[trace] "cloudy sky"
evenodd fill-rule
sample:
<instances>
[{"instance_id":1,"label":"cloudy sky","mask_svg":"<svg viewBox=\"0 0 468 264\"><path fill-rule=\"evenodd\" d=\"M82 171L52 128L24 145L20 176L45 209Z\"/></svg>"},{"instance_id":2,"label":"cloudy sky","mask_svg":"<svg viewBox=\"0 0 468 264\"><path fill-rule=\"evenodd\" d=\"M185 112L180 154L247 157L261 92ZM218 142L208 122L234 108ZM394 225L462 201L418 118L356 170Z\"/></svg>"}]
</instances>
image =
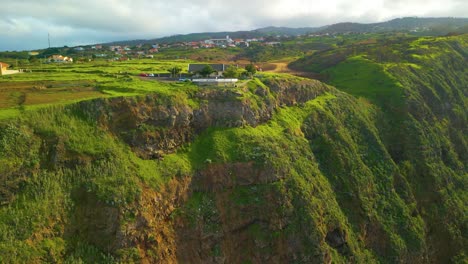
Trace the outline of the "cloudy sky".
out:
<instances>
[{"instance_id":1,"label":"cloudy sky","mask_svg":"<svg viewBox=\"0 0 468 264\"><path fill-rule=\"evenodd\" d=\"M468 0L310 0L168 0L164 1L158 0L0 0L0 51L47 48L47 34L50 33L52 46L71 46L131 39L147 39L177 34L197 32L247 30L268 26L284 26L295 27L320 26L340 22L379 22L397 17L410 16L427 16L438 17L442 16L465 17L468 13Z\"/></svg>"}]
</instances>

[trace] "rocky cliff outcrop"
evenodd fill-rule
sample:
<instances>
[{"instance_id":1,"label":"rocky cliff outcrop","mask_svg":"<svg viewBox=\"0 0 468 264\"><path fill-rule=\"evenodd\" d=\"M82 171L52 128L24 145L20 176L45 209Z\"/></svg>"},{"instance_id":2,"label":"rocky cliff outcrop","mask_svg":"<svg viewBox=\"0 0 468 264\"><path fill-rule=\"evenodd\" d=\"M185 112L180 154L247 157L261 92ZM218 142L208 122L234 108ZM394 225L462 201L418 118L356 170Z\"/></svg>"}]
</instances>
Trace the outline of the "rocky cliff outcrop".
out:
<instances>
[{"instance_id":1,"label":"rocky cliff outcrop","mask_svg":"<svg viewBox=\"0 0 468 264\"><path fill-rule=\"evenodd\" d=\"M325 84L312 80L296 80L279 79L275 80L269 80L264 84L254 82L251 88L254 92L253 96L247 88L236 91L227 89L202 89L188 98L198 103L197 107L190 107L187 101L179 101L156 94L139 97L124 97L81 102L76 107L91 120L98 120L97 125L108 130L115 135L121 138L132 147L134 151L144 158L150 159L159 158L164 154L171 153L184 144L192 141L195 135L211 127L228 127L256 126L270 120L275 110L281 106L289 106L307 102L330 90Z\"/></svg>"}]
</instances>

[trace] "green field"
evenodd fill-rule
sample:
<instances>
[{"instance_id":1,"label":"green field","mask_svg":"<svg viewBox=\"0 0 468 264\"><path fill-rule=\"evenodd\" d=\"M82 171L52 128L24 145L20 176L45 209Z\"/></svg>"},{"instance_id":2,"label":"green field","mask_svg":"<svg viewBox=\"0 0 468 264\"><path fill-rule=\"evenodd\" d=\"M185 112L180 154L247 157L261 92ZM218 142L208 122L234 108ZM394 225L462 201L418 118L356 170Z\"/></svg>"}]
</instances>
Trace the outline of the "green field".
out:
<instances>
[{"instance_id":1,"label":"green field","mask_svg":"<svg viewBox=\"0 0 468 264\"><path fill-rule=\"evenodd\" d=\"M0 119L15 117L26 111L58 104L62 105L95 98L122 96L133 96L148 93L156 93L168 96L185 96L186 92L194 90L196 86L190 83L169 81L160 81L156 78L143 78L138 75L142 73L163 73L167 74L169 69L176 67L182 68L182 73L187 73L188 64L196 61L182 59L178 60L135 59L121 62L94 61L65 64L59 64L53 63L28 65L29 72L11 75L0 76ZM261 73L266 76L274 75L284 76L280 73ZM289 61L295 58L285 58ZM216 51L211 54L217 55ZM266 66L270 64L260 64Z\"/></svg>"},{"instance_id":2,"label":"green field","mask_svg":"<svg viewBox=\"0 0 468 264\"><path fill-rule=\"evenodd\" d=\"M0 119L10 118L18 115L23 111L56 104L66 104L93 98L116 96L129 96L152 92L157 92L166 94L177 93L182 89L193 87L191 84L162 82L139 78L138 73L168 73L168 69L175 67L181 67L185 73L188 65L192 61L186 60L170 60L160 61L145 59L120 62L96 62L65 64L41 64L28 67L31 72L12 75L0 76Z\"/></svg>"}]
</instances>

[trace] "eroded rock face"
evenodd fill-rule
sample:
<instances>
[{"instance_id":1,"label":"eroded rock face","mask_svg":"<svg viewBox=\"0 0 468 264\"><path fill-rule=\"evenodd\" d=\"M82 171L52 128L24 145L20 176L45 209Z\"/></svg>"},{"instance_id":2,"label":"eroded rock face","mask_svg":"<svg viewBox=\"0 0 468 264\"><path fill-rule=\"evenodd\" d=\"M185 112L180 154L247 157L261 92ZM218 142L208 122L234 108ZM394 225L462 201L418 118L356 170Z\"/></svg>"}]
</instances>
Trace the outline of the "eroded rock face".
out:
<instances>
[{"instance_id":1,"label":"eroded rock face","mask_svg":"<svg viewBox=\"0 0 468 264\"><path fill-rule=\"evenodd\" d=\"M328 232L325 238L327 244L336 249L340 254L344 255L349 254L349 248L347 244L347 241L346 234L343 229L338 228L336 228L331 231Z\"/></svg>"},{"instance_id":2,"label":"eroded rock face","mask_svg":"<svg viewBox=\"0 0 468 264\"><path fill-rule=\"evenodd\" d=\"M275 172L257 168L251 163L234 163L236 164L212 165L202 171L181 189L173 185L177 182L173 181L156 196L166 201L170 194L177 194L169 201L169 209L159 208L157 214L166 213L166 217L157 217L153 215L144 221L152 223L153 228L147 229L148 225L141 229L141 233L154 234L160 234L166 230L171 230L164 235L165 240L160 240L149 242L145 240L146 248L160 249L165 247L174 249L169 256L166 251L161 254L168 260L172 260L182 263L240 263L244 261L280 263L284 263L292 261L295 254L299 259L301 246L293 247L289 245L301 245L299 240L293 233L289 236L279 236L271 240L264 237L263 230L282 233L292 221L293 211L289 199L273 189L262 187L263 183L278 181L277 178L267 176ZM248 201L240 200L237 188L242 187L248 192L258 193L258 197ZM156 261L151 256L147 256L148 264ZM178 190L185 190L181 192L173 191L174 186ZM225 172L232 172L228 178ZM277 208L287 208L282 211ZM270 252L271 248L277 250Z\"/></svg>"},{"instance_id":3,"label":"eroded rock face","mask_svg":"<svg viewBox=\"0 0 468 264\"><path fill-rule=\"evenodd\" d=\"M295 212L305 201L293 201L293 195L285 193L282 187L287 176L285 170L249 162L222 163L210 164L188 176L174 178L157 190L144 187L140 200L135 204L121 211L120 216L132 211L136 219L121 226L115 248L108 248L109 252L118 252L118 248L138 248L138 255L143 263L241 263L247 261L258 263L289 263L293 262L314 263L328 263L331 259L330 253L324 249L326 244L325 234L311 233L312 225L303 230L298 225L304 221ZM134 98L118 98L97 100L92 107L82 107L92 115L97 115L98 125L124 140L141 158L154 159L163 158L165 154L173 152L182 145L193 140L195 136L211 126L226 127L256 126L268 121L278 107L295 105L309 101L329 90L326 85L312 80L297 81L271 80L268 87L258 86L254 90L259 99L243 98L242 93L223 90L200 90L193 98L201 103L195 110L186 104L164 104L156 95ZM338 248L347 247L340 244Z\"/></svg>"},{"instance_id":4,"label":"eroded rock face","mask_svg":"<svg viewBox=\"0 0 468 264\"><path fill-rule=\"evenodd\" d=\"M194 140L196 136L211 127L229 128L247 126L254 127L269 121L279 107L300 105L283 111L273 122L257 129L247 128L253 134L266 127L273 130L262 131L253 143L266 147L240 157L216 160L212 163L209 155L201 157L189 172L165 175L164 183L157 188L142 180L138 182L142 192L134 202L114 207L102 202L91 193L78 193L73 228L67 229L67 234L80 237L91 244L128 262L137 260L143 263L330 263L336 259L346 262L371 262L377 256L390 256L403 262L422 263L428 259L423 238L414 232L419 214L414 208L411 217L405 211L405 205L399 202L401 195L406 203L416 203L410 189L382 143L371 119L352 97L333 90L333 96L325 96L301 108L301 104L329 91L327 86L313 81L270 79L265 86L249 87L248 97L239 91L219 90L200 90L190 96L197 104L179 103L152 95L142 97L102 99L83 103L77 106L103 130L129 145L136 154L145 159L164 159L165 155ZM91 157L67 155L70 160L61 160L64 143L51 137L42 148L51 168L59 164L71 164L92 163ZM374 186L380 186L381 190L388 190L388 205L404 212L399 219L406 224L401 227L386 225L383 220L387 211L375 212L377 198L381 194ZM410 248L397 248L392 234L399 234ZM253 153L272 159L252 161ZM251 142L245 140L235 148L244 148ZM268 138L270 132L278 132L279 136Z\"/></svg>"},{"instance_id":5,"label":"eroded rock face","mask_svg":"<svg viewBox=\"0 0 468 264\"><path fill-rule=\"evenodd\" d=\"M192 99L200 102L200 106L195 109L184 103L179 104L171 102L166 103L157 95L147 95L143 97L130 98L126 97L107 99L98 99L90 102L86 101L78 104L79 109L94 120L98 120L98 125L110 131L127 142L139 156L146 159L159 159L165 154L174 152L178 147L193 140L195 135L210 127L227 127L256 126L269 120L277 107L284 106L290 106L310 100L330 90L325 84L312 80L304 80L300 82L283 80L272 80L267 82L272 88L258 86L256 90L261 96L255 104L248 98L244 98L242 92L236 92L228 90L201 90L194 95Z\"/></svg>"},{"instance_id":6,"label":"eroded rock face","mask_svg":"<svg viewBox=\"0 0 468 264\"><path fill-rule=\"evenodd\" d=\"M70 223L65 227L64 236L83 240L102 251L119 257L133 255L143 263L239 263L245 261L280 263L295 261L326 260L328 255L316 248L316 257L303 253L305 247L295 232L283 235L295 218L291 198L278 190L279 182L285 179L285 172L266 166L260 166L253 162L236 162L223 164L210 164L190 175L180 175L169 180L159 188L155 189L141 183L142 193L136 203L116 205L99 199L94 192L82 186L73 191L72 198L76 203L70 216ZM277 81L273 92L269 87L259 86L254 89L258 98L244 98L242 93L223 90L201 90L192 97L201 103L195 109L184 103L179 104L151 95L133 98L115 98L86 101L70 106L73 113L81 113L83 118L127 143L137 155L146 159L158 159L176 150L182 145L192 141L196 135L213 126L227 127L256 126L270 120L275 111L279 107L308 101L327 91L328 87L318 82L308 81L292 89L311 91L305 92L289 93L286 86L290 84ZM43 169L72 168L94 164L95 156L67 151L63 137L39 138L37 146L44 157ZM120 254L127 249L139 252ZM253 197L247 199L243 197L246 192Z\"/></svg>"},{"instance_id":7,"label":"eroded rock face","mask_svg":"<svg viewBox=\"0 0 468 264\"><path fill-rule=\"evenodd\" d=\"M317 223L311 222L297 215L297 210L306 210L299 207L303 203L294 201L294 196L285 193L281 182L285 180L280 171L276 171L267 166L261 167L251 162L238 162L225 164L210 164L192 177L173 178L158 190L145 189L140 200L134 207L137 212L135 223L126 225L123 240L126 246L134 246L138 248L142 263L242 263L248 261L254 263L331 263L331 256L327 244L349 259L352 259L352 253L347 244L347 235L338 227L327 234L310 232ZM300 223L307 224L304 228L295 225ZM309 202L303 201L305 206Z\"/></svg>"},{"instance_id":8,"label":"eroded rock face","mask_svg":"<svg viewBox=\"0 0 468 264\"><path fill-rule=\"evenodd\" d=\"M185 178L173 179L157 191L150 188L145 188L141 197L137 204L134 208L136 221L125 226L126 232L124 239L129 246L137 247L139 252L139 257L143 263L173 263L177 262L177 251L180 246L177 243L177 233L174 227L174 216L176 208L185 202L190 194L190 177L183 177Z\"/></svg>"}]
</instances>

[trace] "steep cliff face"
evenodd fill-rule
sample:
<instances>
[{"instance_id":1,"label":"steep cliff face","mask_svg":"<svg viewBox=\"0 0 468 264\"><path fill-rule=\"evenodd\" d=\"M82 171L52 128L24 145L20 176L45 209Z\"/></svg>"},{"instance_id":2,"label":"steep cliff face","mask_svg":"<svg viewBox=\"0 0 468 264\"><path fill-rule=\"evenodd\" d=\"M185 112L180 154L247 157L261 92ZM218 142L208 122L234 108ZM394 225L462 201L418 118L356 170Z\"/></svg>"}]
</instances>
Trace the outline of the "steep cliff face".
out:
<instances>
[{"instance_id":1,"label":"steep cliff face","mask_svg":"<svg viewBox=\"0 0 468 264\"><path fill-rule=\"evenodd\" d=\"M132 147L134 151L144 158L153 158L168 153L173 153L184 144L193 141L195 136L201 132L211 127L222 127L226 128L248 126L256 126L271 119L273 112L280 106L288 106L306 102L330 90L325 84L310 80L279 80L267 80L265 84L258 81L249 83L249 86L239 90L225 89L211 89L199 90L190 95L194 102L191 107L186 94L173 98L169 98L158 95L149 95L144 97L126 98L101 99L90 102L85 101L76 106L78 110L90 120L97 120L97 124L120 138Z\"/></svg>"},{"instance_id":2,"label":"steep cliff face","mask_svg":"<svg viewBox=\"0 0 468 264\"><path fill-rule=\"evenodd\" d=\"M405 41L391 47L398 56L383 56L376 46L375 51L368 51L359 57L351 57L331 69L325 70L331 75L330 82L342 90L359 97L364 97L381 109L379 120L376 124L381 139L392 159L400 168L400 173L408 183L412 192L416 209L424 219L430 259L439 262L444 262L452 256L459 254L466 245L466 222L459 217L466 213L465 192L467 180L466 168L467 160L466 120L468 71L466 66L468 57L467 48L467 35L456 37ZM373 75L368 77L369 68L373 70ZM350 69L358 69L354 74ZM363 84L367 89L361 89Z\"/></svg>"},{"instance_id":3,"label":"steep cliff face","mask_svg":"<svg viewBox=\"0 0 468 264\"><path fill-rule=\"evenodd\" d=\"M100 99L33 112L0 126L0 199L0 262L61 262L220 263L429 263L462 262L466 260L466 185L467 181L466 96L466 42L439 43L447 52L409 64L376 66L367 58L354 58L328 73L339 90L316 81L284 76L256 79L237 89L202 88L170 95L150 94L146 96ZM373 67L375 78L366 79L368 90L356 89L352 77L335 74L347 74L349 67ZM388 96L374 96L381 91ZM434 59L441 64L431 64Z\"/></svg>"}]
</instances>

